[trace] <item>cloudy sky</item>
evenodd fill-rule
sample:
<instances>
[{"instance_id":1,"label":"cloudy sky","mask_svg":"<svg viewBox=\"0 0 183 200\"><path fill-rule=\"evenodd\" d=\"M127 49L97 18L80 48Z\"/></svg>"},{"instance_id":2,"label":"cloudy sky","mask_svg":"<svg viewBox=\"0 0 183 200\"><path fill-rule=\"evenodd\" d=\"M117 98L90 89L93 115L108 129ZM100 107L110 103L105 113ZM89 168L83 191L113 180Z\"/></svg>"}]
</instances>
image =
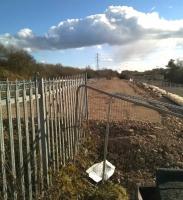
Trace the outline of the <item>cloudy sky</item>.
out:
<instances>
[{"instance_id":1,"label":"cloudy sky","mask_svg":"<svg viewBox=\"0 0 183 200\"><path fill-rule=\"evenodd\" d=\"M7 45L14 45L19 48L22 48L30 52L39 62L54 63L61 63L65 65L84 67L88 65L95 67L96 65L95 61L96 53L99 52L100 64L100 68L112 68L119 71L125 69L141 71L154 68L158 66L161 67L167 64L168 60L172 58L183 58L183 3L179 0L128 0L124 1L120 0L48 0L31 0L27 1L23 0L1 0L0 5L0 43Z\"/></svg>"}]
</instances>

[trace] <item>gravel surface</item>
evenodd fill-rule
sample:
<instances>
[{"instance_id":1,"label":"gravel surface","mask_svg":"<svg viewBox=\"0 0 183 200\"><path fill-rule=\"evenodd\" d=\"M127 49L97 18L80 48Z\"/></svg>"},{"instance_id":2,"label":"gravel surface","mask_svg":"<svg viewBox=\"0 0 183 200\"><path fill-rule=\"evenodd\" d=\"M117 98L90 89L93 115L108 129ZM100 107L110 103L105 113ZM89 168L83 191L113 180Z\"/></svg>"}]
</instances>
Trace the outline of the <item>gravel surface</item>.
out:
<instances>
[{"instance_id":1,"label":"gravel surface","mask_svg":"<svg viewBox=\"0 0 183 200\"><path fill-rule=\"evenodd\" d=\"M111 110L111 119L116 121L120 121L126 119L130 119L144 121L157 122L161 122L161 116L157 111L135 104L113 98L113 102ZM147 93L147 92L125 80L114 79L110 80L100 79L94 82L90 82L89 85L100 89L110 93L117 93L134 96L143 97L151 97ZM93 119L98 120L105 120L106 118L109 99L109 96L104 95L89 89L88 93L89 95L89 103L88 101L89 109L89 118L93 120Z\"/></svg>"}]
</instances>

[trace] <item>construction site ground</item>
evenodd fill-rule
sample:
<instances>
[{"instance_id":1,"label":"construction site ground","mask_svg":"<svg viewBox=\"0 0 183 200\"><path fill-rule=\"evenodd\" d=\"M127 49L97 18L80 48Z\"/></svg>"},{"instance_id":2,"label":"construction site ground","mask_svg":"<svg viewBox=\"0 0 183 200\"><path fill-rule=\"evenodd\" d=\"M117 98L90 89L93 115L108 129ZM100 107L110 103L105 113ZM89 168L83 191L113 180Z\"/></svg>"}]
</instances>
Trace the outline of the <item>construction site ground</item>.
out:
<instances>
[{"instance_id":1,"label":"construction site ground","mask_svg":"<svg viewBox=\"0 0 183 200\"><path fill-rule=\"evenodd\" d=\"M163 115L153 110L140 106L133 105L130 103L118 101L119 102L113 102L114 105L111 110L110 127L108 151L107 160L117 167L112 179L116 182L120 183L123 186L128 189L131 199L135 199L135 192L137 184L144 185L155 185L155 174L157 168L183 168L183 120L173 116ZM97 148L102 160L103 152L103 147L106 125L108 98L107 96L89 90L89 117L90 121L89 125L92 137L97 138L98 142ZM102 79L104 80L98 80L90 81L89 84L94 87L98 88L111 93L118 93L141 97L152 98L156 98L154 95L147 92L140 88L136 85L125 80L114 79L108 80Z\"/></svg>"}]
</instances>

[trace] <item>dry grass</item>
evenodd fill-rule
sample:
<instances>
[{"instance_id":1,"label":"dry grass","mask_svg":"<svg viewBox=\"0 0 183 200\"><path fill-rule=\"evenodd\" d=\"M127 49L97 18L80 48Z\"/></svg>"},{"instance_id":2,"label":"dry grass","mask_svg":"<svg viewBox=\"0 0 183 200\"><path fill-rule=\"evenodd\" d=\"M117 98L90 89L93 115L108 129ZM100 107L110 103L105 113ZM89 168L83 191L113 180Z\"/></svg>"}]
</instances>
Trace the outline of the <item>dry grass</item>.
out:
<instances>
[{"instance_id":1,"label":"dry grass","mask_svg":"<svg viewBox=\"0 0 183 200\"><path fill-rule=\"evenodd\" d=\"M75 164L71 163L62 169L57 175L54 180L53 187L48 191L45 199L50 200L127 200L129 199L126 191L123 187L116 183L109 181L104 184L96 184L92 182L88 178L86 173L86 169L99 159L100 156L96 148L97 140L89 138L80 149L81 154L76 157Z\"/></svg>"}]
</instances>

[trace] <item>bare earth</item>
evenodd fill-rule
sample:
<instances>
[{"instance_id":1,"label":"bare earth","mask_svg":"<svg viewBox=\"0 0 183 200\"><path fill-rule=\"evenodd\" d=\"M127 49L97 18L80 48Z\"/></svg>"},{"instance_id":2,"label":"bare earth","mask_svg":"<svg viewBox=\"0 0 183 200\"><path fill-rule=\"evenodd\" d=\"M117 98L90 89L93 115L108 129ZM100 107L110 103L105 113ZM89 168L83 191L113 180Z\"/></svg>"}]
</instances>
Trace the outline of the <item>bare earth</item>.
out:
<instances>
[{"instance_id":1,"label":"bare earth","mask_svg":"<svg viewBox=\"0 0 183 200\"><path fill-rule=\"evenodd\" d=\"M140 121L161 122L161 117L159 113L153 110L134 104L125 101L119 100L113 100L113 103L111 111L111 120L118 121L120 121L126 119L136 120ZM90 81L89 85L90 85L96 88L106 91L110 93L119 93L134 96L148 97L146 92L143 90L125 80L114 79L110 80L101 79L94 81ZM89 107L90 119L97 119L99 120L106 119L107 111L107 107L109 100L109 99L106 95L102 95L99 93L89 90Z\"/></svg>"},{"instance_id":2,"label":"bare earth","mask_svg":"<svg viewBox=\"0 0 183 200\"><path fill-rule=\"evenodd\" d=\"M151 186L155 184L155 176L157 168L166 168L183 169L183 120L175 117L164 115L161 120L161 116L158 112L120 100L115 100L112 105L111 114L110 132L109 136L108 151L107 159L116 167L115 173L111 179L127 188L131 199L132 200L136 199L136 192L137 184ZM89 90L89 114L91 135L96 138L99 144L97 146L99 155L103 156L103 141L106 130L106 116L108 101L108 97ZM152 98L152 96L143 90L134 85L123 80L98 80L89 83L94 87L102 89L108 92L117 92L124 93L129 95L146 97L147 98Z\"/></svg>"}]
</instances>

